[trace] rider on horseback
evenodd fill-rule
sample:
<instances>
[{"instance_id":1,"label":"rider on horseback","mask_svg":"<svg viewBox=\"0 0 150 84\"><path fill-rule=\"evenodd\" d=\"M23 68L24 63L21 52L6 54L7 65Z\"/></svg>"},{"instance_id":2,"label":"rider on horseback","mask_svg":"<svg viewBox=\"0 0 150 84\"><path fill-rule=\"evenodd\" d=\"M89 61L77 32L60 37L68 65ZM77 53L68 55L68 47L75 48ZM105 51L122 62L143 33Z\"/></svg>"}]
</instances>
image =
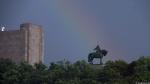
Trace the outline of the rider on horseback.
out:
<instances>
[{"instance_id":1,"label":"rider on horseback","mask_svg":"<svg viewBox=\"0 0 150 84\"><path fill-rule=\"evenodd\" d=\"M93 64L93 59L96 58L100 58L100 64L102 65L103 64L102 61L103 56L106 56L107 52L107 51L103 49L101 50L98 44L95 49L94 47L94 50L97 52L93 52L88 55L88 62L91 64Z\"/></svg>"}]
</instances>

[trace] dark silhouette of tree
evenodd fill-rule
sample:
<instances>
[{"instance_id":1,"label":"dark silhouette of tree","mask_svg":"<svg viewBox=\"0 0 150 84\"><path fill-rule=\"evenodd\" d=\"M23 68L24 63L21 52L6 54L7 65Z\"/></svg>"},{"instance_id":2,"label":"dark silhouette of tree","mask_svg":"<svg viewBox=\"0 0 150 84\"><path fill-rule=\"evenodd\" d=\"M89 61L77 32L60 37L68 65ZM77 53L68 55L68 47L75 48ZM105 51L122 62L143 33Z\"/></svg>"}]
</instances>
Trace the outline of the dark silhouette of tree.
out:
<instances>
[{"instance_id":1,"label":"dark silhouette of tree","mask_svg":"<svg viewBox=\"0 0 150 84\"><path fill-rule=\"evenodd\" d=\"M109 80L111 82L117 82L115 83L119 82L126 81L125 79L125 75L124 75L128 65L125 61L119 60L115 61L110 61L106 62L105 66L104 67L104 72L107 77L105 78L109 78L106 80Z\"/></svg>"},{"instance_id":2,"label":"dark silhouette of tree","mask_svg":"<svg viewBox=\"0 0 150 84\"><path fill-rule=\"evenodd\" d=\"M35 66L30 65L26 62L24 62L17 64L8 59L0 59L0 84L117 84L135 84L135 82L145 82L150 81L150 57L140 57L139 59L134 61L130 63L129 64L122 60L108 61L107 61L103 67L101 66L101 68L96 68L92 66L94 65L89 64L85 61L77 61L73 63L66 61L65 60L51 63L52 64L48 67L41 63L33 65ZM99 67L100 65L99 66L96 67Z\"/></svg>"},{"instance_id":3,"label":"dark silhouette of tree","mask_svg":"<svg viewBox=\"0 0 150 84\"><path fill-rule=\"evenodd\" d=\"M134 75L133 73L135 81L150 81L150 68L149 70L150 64L150 57L143 57L145 56L141 57L136 61L136 65L134 67Z\"/></svg>"}]
</instances>

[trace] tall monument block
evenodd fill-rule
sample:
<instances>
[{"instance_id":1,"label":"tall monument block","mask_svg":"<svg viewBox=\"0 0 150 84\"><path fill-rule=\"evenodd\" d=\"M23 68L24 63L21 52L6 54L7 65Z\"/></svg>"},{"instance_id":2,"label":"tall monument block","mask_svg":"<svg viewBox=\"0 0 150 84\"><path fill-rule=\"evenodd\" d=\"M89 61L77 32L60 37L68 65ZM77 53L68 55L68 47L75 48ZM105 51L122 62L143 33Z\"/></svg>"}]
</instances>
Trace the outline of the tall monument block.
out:
<instances>
[{"instance_id":1,"label":"tall monument block","mask_svg":"<svg viewBox=\"0 0 150 84\"><path fill-rule=\"evenodd\" d=\"M25 61L32 65L36 63L43 62L43 32L42 27L38 25L34 25L30 23L25 23L20 25L20 30L1 31L0 32L0 58L8 58L17 63L19 63L23 61Z\"/></svg>"}]
</instances>

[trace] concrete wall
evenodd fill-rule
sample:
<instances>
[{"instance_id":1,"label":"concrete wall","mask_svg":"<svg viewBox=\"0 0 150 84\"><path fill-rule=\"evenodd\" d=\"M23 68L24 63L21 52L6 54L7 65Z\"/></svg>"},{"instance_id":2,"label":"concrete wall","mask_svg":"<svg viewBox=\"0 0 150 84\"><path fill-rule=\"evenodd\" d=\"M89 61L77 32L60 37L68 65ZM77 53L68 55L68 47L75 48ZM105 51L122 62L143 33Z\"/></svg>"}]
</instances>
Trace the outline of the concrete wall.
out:
<instances>
[{"instance_id":1,"label":"concrete wall","mask_svg":"<svg viewBox=\"0 0 150 84\"><path fill-rule=\"evenodd\" d=\"M0 57L5 58L9 58L16 61L17 62L19 62L23 60L24 58L24 53L25 53L24 49L23 45L24 46L22 43L23 39L21 31L17 30L15 31L0 31Z\"/></svg>"},{"instance_id":2,"label":"concrete wall","mask_svg":"<svg viewBox=\"0 0 150 84\"><path fill-rule=\"evenodd\" d=\"M18 63L22 61L27 61L28 63L33 65L35 63L43 62L43 34L42 27L37 25L35 25L28 23L24 23L26 24L21 24L20 26L20 30L8 31L0 31L0 58L7 58L11 59L17 63Z\"/></svg>"},{"instance_id":3,"label":"concrete wall","mask_svg":"<svg viewBox=\"0 0 150 84\"><path fill-rule=\"evenodd\" d=\"M25 59L31 64L38 63L43 61L43 32L42 27L38 25L35 25L28 23L24 24L23 23L20 27L22 31L25 31L25 45L27 52L25 56L27 57Z\"/></svg>"}]
</instances>

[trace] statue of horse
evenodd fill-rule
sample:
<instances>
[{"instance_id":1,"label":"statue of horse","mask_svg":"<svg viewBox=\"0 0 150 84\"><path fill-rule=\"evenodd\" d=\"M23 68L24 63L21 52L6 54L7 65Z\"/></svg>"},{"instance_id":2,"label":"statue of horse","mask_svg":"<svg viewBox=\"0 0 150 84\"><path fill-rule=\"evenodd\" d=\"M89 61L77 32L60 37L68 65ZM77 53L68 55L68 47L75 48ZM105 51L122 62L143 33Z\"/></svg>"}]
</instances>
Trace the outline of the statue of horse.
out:
<instances>
[{"instance_id":1,"label":"statue of horse","mask_svg":"<svg viewBox=\"0 0 150 84\"><path fill-rule=\"evenodd\" d=\"M103 57L107 55L108 52L107 51L103 49L101 50L99 46L98 46L93 50L96 50L96 52L93 52L88 55L88 62L91 64L93 64L93 59L95 58L99 58L100 60L100 65L102 65L103 64L102 59Z\"/></svg>"}]
</instances>

